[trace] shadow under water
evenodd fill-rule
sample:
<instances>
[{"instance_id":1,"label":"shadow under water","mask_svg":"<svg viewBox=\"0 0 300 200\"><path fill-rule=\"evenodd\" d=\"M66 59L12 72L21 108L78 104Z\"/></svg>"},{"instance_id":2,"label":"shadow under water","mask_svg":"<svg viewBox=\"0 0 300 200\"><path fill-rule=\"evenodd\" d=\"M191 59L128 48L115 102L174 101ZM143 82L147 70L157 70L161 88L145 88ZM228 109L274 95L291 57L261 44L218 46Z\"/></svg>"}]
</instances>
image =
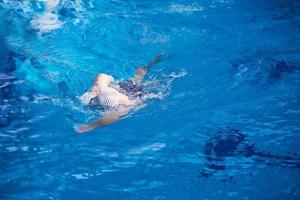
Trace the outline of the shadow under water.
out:
<instances>
[{"instance_id":1,"label":"shadow under water","mask_svg":"<svg viewBox=\"0 0 300 200\"><path fill-rule=\"evenodd\" d=\"M22 104L22 100L19 98L26 97L23 95L26 91L26 88L21 90L17 88L20 80L16 77L13 74L16 69L16 61L25 61L26 57L9 50L5 47L5 43L2 41L2 45L0 51L0 128L8 127L12 122L14 120L18 119L22 114L22 109L20 105ZM23 91L23 94L21 92L19 91Z\"/></svg>"},{"instance_id":2,"label":"shadow under water","mask_svg":"<svg viewBox=\"0 0 300 200\"><path fill-rule=\"evenodd\" d=\"M206 161L206 167L199 175L199 177L208 177L212 176L216 173L222 171L226 169L226 158L235 157L241 157L253 159L254 163L259 163L268 166L287 167L300 169L300 157L297 157L297 155L278 155L266 152L259 151L255 146L255 145L247 140L247 136L238 129L232 128L227 127L225 130L219 131L214 135L207 140L205 144L204 153ZM232 180L233 176L229 178Z\"/></svg>"},{"instance_id":3,"label":"shadow under water","mask_svg":"<svg viewBox=\"0 0 300 200\"><path fill-rule=\"evenodd\" d=\"M299 63L285 60L281 59L269 58L259 58L261 59L247 60L243 60L231 62L231 67L230 71L234 74L236 81L241 82L247 82L253 85L268 83L274 83L282 78L286 75L294 73L298 73L300 71L300 67Z\"/></svg>"}]
</instances>

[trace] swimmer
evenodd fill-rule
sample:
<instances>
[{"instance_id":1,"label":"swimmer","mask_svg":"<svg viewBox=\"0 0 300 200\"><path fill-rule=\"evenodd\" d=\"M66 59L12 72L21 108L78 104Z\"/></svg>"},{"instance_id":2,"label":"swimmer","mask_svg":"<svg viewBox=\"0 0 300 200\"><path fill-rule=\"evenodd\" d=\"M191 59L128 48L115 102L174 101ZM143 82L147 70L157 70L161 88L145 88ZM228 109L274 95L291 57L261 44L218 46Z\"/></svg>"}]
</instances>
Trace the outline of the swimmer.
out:
<instances>
[{"instance_id":1,"label":"swimmer","mask_svg":"<svg viewBox=\"0 0 300 200\"><path fill-rule=\"evenodd\" d=\"M132 109L140 105L142 101L143 89L141 86L145 76L151 66L161 61L161 55L158 55L150 62L145 66L138 68L134 77L128 80L117 83L112 76L104 73L98 74L94 80L93 86L85 93L80 97L81 102L86 105L99 105L109 111L109 114L93 122L79 126L75 129L79 133L87 132L99 127L115 122L127 113Z\"/></svg>"}]
</instances>

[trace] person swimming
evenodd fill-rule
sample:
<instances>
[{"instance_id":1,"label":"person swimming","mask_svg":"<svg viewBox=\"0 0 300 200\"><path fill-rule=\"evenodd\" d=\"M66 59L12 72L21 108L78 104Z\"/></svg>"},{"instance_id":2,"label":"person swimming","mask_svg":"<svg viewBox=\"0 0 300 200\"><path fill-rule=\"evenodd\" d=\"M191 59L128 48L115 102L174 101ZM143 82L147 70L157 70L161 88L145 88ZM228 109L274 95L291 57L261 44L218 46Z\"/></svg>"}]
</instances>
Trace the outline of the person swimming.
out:
<instances>
[{"instance_id":1,"label":"person swimming","mask_svg":"<svg viewBox=\"0 0 300 200\"><path fill-rule=\"evenodd\" d=\"M94 80L93 86L85 93L80 97L81 102L86 105L99 105L109 112L107 115L93 122L81 125L75 128L78 133L88 132L98 127L106 125L115 122L127 113L132 109L138 107L142 102L142 97L145 93L141 85L143 81L146 74L151 66L161 61L161 55L158 55L150 62L145 66L138 68L134 77L128 80L116 82L112 76L104 73L98 74Z\"/></svg>"}]
</instances>

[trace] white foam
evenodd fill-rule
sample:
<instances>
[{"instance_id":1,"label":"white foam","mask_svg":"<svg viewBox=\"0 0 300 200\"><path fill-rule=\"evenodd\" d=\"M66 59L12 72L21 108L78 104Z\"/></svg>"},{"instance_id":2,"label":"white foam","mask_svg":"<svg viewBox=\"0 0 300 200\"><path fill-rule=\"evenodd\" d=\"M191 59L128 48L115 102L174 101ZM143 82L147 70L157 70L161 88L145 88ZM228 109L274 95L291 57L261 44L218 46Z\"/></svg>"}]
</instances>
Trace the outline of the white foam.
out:
<instances>
[{"instance_id":1,"label":"white foam","mask_svg":"<svg viewBox=\"0 0 300 200\"><path fill-rule=\"evenodd\" d=\"M43 94L34 94L34 99L33 103L40 103L44 101L49 101L50 99L51 98Z\"/></svg>"},{"instance_id":2,"label":"white foam","mask_svg":"<svg viewBox=\"0 0 300 200\"><path fill-rule=\"evenodd\" d=\"M57 15L51 12L47 12L34 18L31 22L31 26L32 28L40 31L41 33L45 33L50 32L54 30L58 29L62 27L64 23L59 20Z\"/></svg>"},{"instance_id":3,"label":"white foam","mask_svg":"<svg viewBox=\"0 0 300 200\"><path fill-rule=\"evenodd\" d=\"M154 44L165 43L169 41L170 40L168 35L167 35L153 31L147 24L139 24L143 27L143 31L142 36L139 41L140 41L141 44L147 44L151 43Z\"/></svg>"},{"instance_id":4,"label":"white foam","mask_svg":"<svg viewBox=\"0 0 300 200\"><path fill-rule=\"evenodd\" d=\"M148 151L159 151L164 148L165 148L166 144L164 143L154 143L152 144L138 148L130 151L129 154L141 154Z\"/></svg>"},{"instance_id":5,"label":"white foam","mask_svg":"<svg viewBox=\"0 0 300 200\"><path fill-rule=\"evenodd\" d=\"M14 152L18 150L18 148L16 147L7 147L6 149L11 152Z\"/></svg>"},{"instance_id":6,"label":"white foam","mask_svg":"<svg viewBox=\"0 0 300 200\"><path fill-rule=\"evenodd\" d=\"M189 14L196 12L199 12L204 10L203 7L202 7L195 5L189 5L175 4L171 4L170 9L169 7L169 12L172 13Z\"/></svg>"},{"instance_id":7,"label":"white foam","mask_svg":"<svg viewBox=\"0 0 300 200\"><path fill-rule=\"evenodd\" d=\"M89 178L89 174L87 173L84 173L80 174L75 174L71 175L76 178L74 179L80 180L84 180Z\"/></svg>"},{"instance_id":8,"label":"white foam","mask_svg":"<svg viewBox=\"0 0 300 200\"><path fill-rule=\"evenodd\" d=\"M150 44L148 43L156 44L160 44L165 43L169 41L169 36L159 33L152 32L150 35L151 36L146 36L140 39L140 43L143 44Z\"/></svg>"},{"instance_id":9,"label":"white foam","mask_svg":"<svg viewBox=\"0 0 300 200\"><path fill-rule=\"evenodd\" d=\"M17 1L7 0L3 0L3 3L0 2L1 5L6 8L11 9L18 10L22 10L23 13L30 13L34 12L30 5L30 1Z\"/></svg>"},{"instance_id":10,"label":"white foam","mask_svg":"<svg viewBox=\"0 0 300 200\"><path fill-rule=\"evenodd\" d=\"M15 136L7 135L0 132L0 137L7 138L15 138ZM7 132L9 132L8 130Z\"/></svg>"},{"instance_id":11,"label":"white foam","mask_svg":"<svg viewBox=\"0 0 300 200\"><path fill-rule=\"evenodd\" d=\"M54 10L59 4L60 2L60 0L45 0L46 8L48 11Z\"/></svg>"}]
</instances>

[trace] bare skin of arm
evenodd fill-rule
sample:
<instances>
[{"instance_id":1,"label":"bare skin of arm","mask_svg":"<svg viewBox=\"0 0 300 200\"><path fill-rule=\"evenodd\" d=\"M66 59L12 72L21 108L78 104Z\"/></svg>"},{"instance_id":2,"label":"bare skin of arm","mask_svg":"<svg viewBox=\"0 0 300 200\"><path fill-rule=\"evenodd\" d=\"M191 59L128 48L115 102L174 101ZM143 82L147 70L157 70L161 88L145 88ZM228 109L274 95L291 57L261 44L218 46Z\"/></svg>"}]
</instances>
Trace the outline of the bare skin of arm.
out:
<instances>
[{"instance_id":1,"label":"bare skin of arm","mask_svg":"<svg viewBox=\"0 0 300 200\"><path fill-rule=\"evenodd\" d=\"M133 77L134 81L138 84L141 84L143 82L144 78L144 77L147 73L149 68L154 65L161 61L161 57L162 57L161 55L157 55L156 57L145 66L139 67L136 72L135 76Z\"/></svg>"},{"instance_id":2,"label":"bare skin of arm","mask_svg":"<svg viewBox=\"0 0 300 200\"><path fill-rule=\"evenodd\" d=\"M118 110L108 114L100 119L90 123L82 125L76 128L76 130L78 133L82 133L90 131L98 127L101 127L112 123L118 120L122 117L127 114L130 109L131 108L124 108L119 110Z\"/></svg>"}]
</instances>

